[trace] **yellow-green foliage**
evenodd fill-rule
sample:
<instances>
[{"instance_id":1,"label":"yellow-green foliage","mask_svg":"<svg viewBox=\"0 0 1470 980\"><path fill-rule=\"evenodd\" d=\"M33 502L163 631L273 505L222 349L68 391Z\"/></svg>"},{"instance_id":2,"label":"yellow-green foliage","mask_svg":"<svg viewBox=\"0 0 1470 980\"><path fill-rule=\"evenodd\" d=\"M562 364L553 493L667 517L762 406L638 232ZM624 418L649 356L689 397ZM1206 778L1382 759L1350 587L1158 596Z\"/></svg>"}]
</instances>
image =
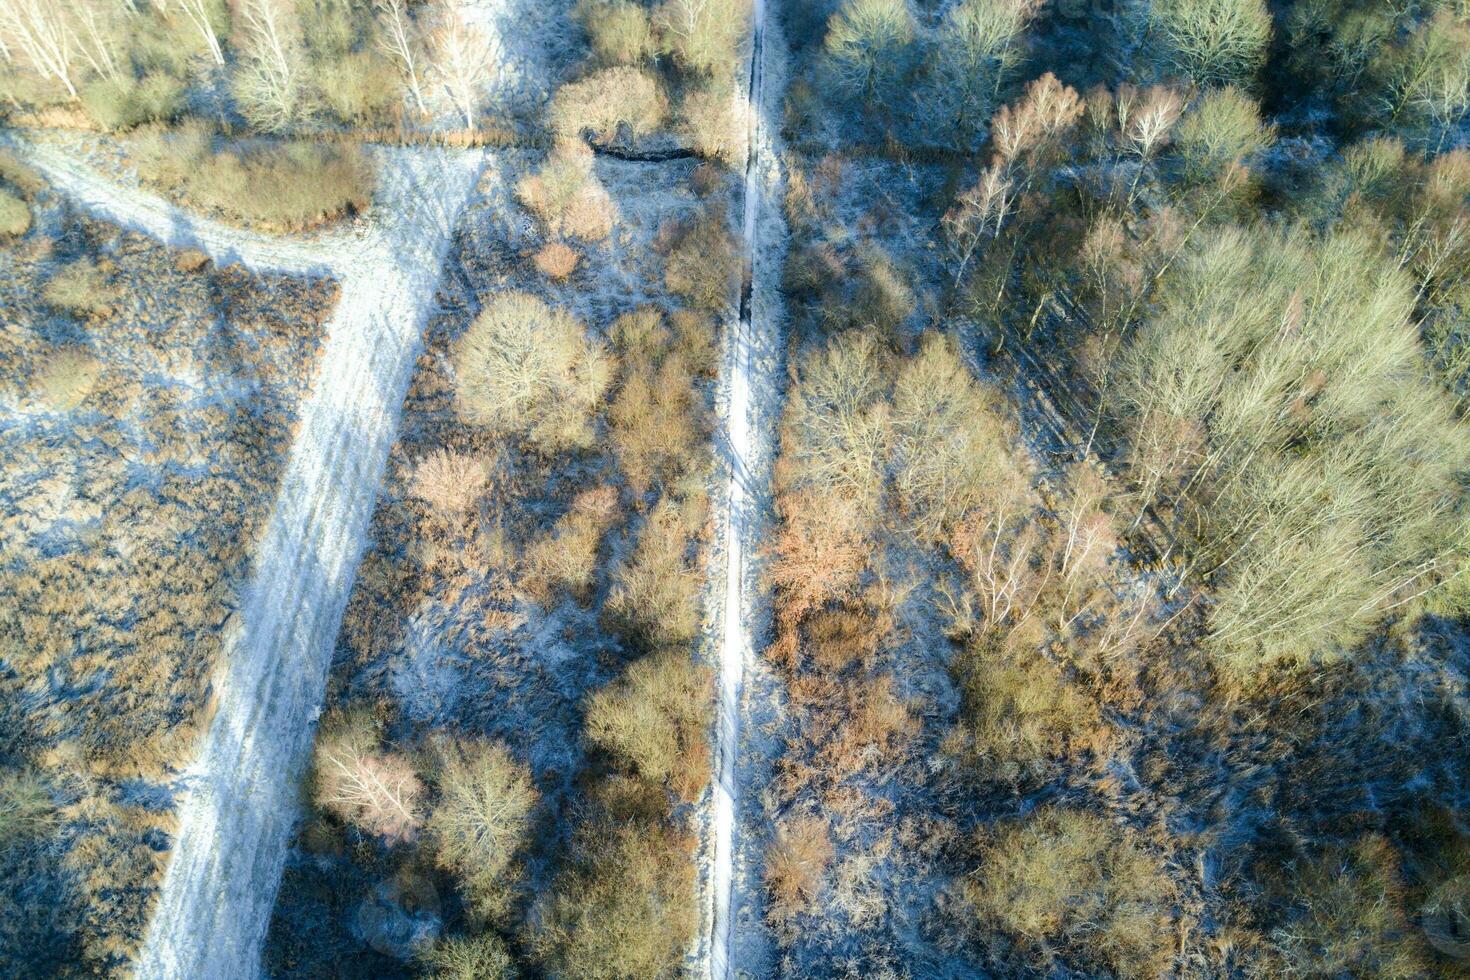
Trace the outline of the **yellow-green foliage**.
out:
<instances>
[{"instance_id":1,"label":"yellow-green foliage","mask_svg":"<svg viewBox=\"0 0 1470 980\"><path fill-rule=\"evenodd\" d=\"M527 293L511 292L497 295L461 337L455 349L456 405L464 420L496 432L521 434L533 445L548 452L586 447L592 442L594 416L612 376L615 364L600 342L588 336L582 324L570 314Z\"/></svg>"},{"instance_id":2,"label":"yellow-green foliage","mask_svg":"<svg viewBox=\"0 0 1470 980\"><path fill-rule=\"evenodd\" d=\"M687 650L668 650L632 663L621 678L596 693L587 711L586 730L589 739L628 765L641 778L670 788L680 799L691 803L701 795L710 778L709 730L712 705L711 673L707 668L694 664Z\"/></svg>"},{"instance_id":3,"label":"yellow-green foliage","mask_svg":"<svg viewBox=\"0 0 1470 980\"><path fill-rule=\"evenodd\" d=\"M32 219L30 211L26 203L4 189L0 189L0 235L15 236L23 235L30 228Z\"/></svg>"},{"instance_id":4,"label":"yellow-green foliage","mask_svg":"<svg viewBox=\"0 0 1470 980\"><path fill-rule=\"evenodd\" d=\"M579 833L579 859L575 867L562 875L540 907L537 928L528 938L537 956L554 975L599 980L668 977L682 961L697 922L697 903L694 892L693 838L656 824L594 822Z\"/></svg>"},{"instance_id":5,"label":"yellow-green foliage","mask_svg":"<svg viewBox=\"0 0 1470 980\"><path fill-rule=\"evenodd\" d=\"M1153 978L1169 961L1173 933L1171 920L1174 888L1161 865L1128 831L1086 812L1050 808L1038 811L1020 822L982 834L979 864L959 888L959 898L979 923L1010 935L1043 964L1055 954L1074 969L1111 971L1124 978Z\"/></svg>"},{"instance_id":6,"label":"yellow-green foliage","mask_svg":"<svg viewBox=\"0 0 1470 980\"><path fill-rule=\"evenodd\" d=\"M1161 506L1192 552L1191 565L1216 587L1208 618L1213 644L1226 664L1248 673L1263 660L1305 656L1354 643L1391 608L1432 587L1468 553L1459 477L1470 462L1470 439L1428 370L1413 326L1414 291L1407 276L1356 235L1338 235L1317 243L1273 232L1226 229L1215 234L1172 266L1155 311L1120 351L1105 408L1128 441L1132 474L1144 504Z\"/></svg>"},{"instance_id":7,"label":"yellow-green foliage","mask_svg":"<svg viewBox=\"0 0 1470 980\"><path fill-rule=\"evenodd\" d=\"M490 743L443 739L437 743L439 799L434 805L427 823L439 865L458 874L465 896L477 917L489 921L503 912L509 899L509 887L519 875L513 859L527 840L530 814L538 799L526 767L515 762L501 746Z\"/></svg>"},{"instance_id":8,"label":"yellow-green foliage","mask_svg":"<svg viewBox=\"0 0 1470 980\"><path fill-rule=\"evenodd\" d=\"M271 231L300 231L368 208L375 180L371 159L359 144L347 142L323 143L300 140L217 145L205 127L192 121L174 130L155 130L138 137L131 146L132 159L144 180L194 206L213 211L231 222Z\"/></svg>"}]
</instances>

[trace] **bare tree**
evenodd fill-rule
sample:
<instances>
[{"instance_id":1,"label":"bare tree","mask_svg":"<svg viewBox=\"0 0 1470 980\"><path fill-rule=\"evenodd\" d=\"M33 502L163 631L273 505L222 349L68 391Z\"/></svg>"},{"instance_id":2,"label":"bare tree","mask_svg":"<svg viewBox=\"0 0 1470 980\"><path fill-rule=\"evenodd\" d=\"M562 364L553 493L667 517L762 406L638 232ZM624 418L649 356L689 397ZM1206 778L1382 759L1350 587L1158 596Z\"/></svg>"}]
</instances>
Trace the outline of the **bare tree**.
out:
<instances>
[{"instance_id":1,"label":"bare tree","mask_svg":"<svg viewBox=\"0 0 1470 980\"><path fill-rule=\"evenodd\" d=\"M380 49L397 64L409 87L418 111L424 115L427 111L422 91L421 68L419 61L419 30L414 18L409 14L406 0L375 0L381 32L378 42Z\"/></svg>"},{"instance_id":2,"label":"bare tree","mask_svg":"<svg viewBox=\"0 0 1470 980\"><path fill-rule=\"evenodd\" d=\"M434 68L450 100L463 117L467 128L474 128L483 96L483 87L489 76L492 65L498 60L499 53L492 39L464 19L457 7L445 5L440 9L440 23L433 36Z\"/></svg>"},{"instance_id":3,"label":"bare tree","mask_svg":"<svg viewBox=\"0 0 1470 980\"><path fill-rule=\"evenodd\" d=\"M324 719L313 762L313 781L317 805L362 828L391 840L408 838L417 830L423 786L406 757L379 751L378 735L368 715L356 712L330 715Z\"/></svg>"},{"instance_id":4,"label":"bare tree","mask_svg":"<svg viewBox=\"0 0 1470 980\"><path fill-rule=\"evenodd\" d=\"M848 0L830 19L824 44L829 67L841 88L860 96L868 103L879 101L884 89L902 77L916 32L915 22L906 0Z\"/></svg>"},{"instance_id":5,"label":"bare tree","mask_svg":"<svg viewBox=\"0 0 1470 980\"><path fill-rule=\"evenodd\" d=\"M266 129L280 129L292 122L300 112L301 92L301 68L300 31L293 0L242 0L237 15L243 38L243 59L236 77L236 93L246 114L252 121Z\"/></svg>"},{"instance_id":6,"label":"bare tree","mask_svg":"<svg viewBox=\"0 0 1470 980\"><path fill-rule=\"evenodd\" d=\"M76 64L78 40L62 6L49 0L0 0L0 36L5 36L7 57L11 56L12 47L20 51L28 65L44 77L60 82L72 99L78 98Z\"/></svg>"}]
</instances>

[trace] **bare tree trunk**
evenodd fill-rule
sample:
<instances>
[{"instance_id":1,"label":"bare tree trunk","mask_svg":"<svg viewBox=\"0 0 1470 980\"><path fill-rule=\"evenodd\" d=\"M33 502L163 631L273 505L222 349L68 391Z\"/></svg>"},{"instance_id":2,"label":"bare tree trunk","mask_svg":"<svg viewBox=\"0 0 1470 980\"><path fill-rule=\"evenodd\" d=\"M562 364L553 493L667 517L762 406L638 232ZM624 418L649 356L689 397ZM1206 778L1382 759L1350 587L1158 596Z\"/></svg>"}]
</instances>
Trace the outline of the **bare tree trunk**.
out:
<instances>
[{"instance_id":1,"label":"bare tree trunk","mask_svg":"<svg viewBox=\"0 0 1470 980\"><path fill-rule=\"evenodd\" d=\"M475 128L482 95L482 86L488 76L493 54L490 40L481 32L465 22L457 8L444 3L440 11L441 22L434 38L437 70L449 98L464 118L466 128Z\"/></svg>"},{"instance_id":2,"label":"bare tree trunk","mask_svg":"<svg viewBox=\"0 0 1470 980\"><path fill-rule=\"evenodd\" d=\"M74 80L77 37L66 19L63 7L52 0L0 0L0 28L33 68L43 76L60 82L74 101L79 96Z\"/></svg>"},{"instance_id":3,"label":"bare tree trunk","mask_svg":"<svg viewBox=\"0 0 1470 980\"><path fill-rule=\"evenodd\" d=\"M417 108L421 115L428 113L423 96L417 54L417 28L407 9L406 0L377 0L376 4L383 33L379 41L380 48L397 63L405 77Z\"/></svg>"},{"instance_id":4,"label":"bare tree trunk","mask_svg":"<svg viewBox=\"0 0 1470 980\"><path fill-rule=\"evenodd\" d=\"M180 4L186 17L202 34L208 46L213 59L217 65L224 65L224 60L221 45L213 25L210 20L205 0L180 0ZM167 0L153 0L161 11L166 10Z\"/></svg>"}]
</instances>

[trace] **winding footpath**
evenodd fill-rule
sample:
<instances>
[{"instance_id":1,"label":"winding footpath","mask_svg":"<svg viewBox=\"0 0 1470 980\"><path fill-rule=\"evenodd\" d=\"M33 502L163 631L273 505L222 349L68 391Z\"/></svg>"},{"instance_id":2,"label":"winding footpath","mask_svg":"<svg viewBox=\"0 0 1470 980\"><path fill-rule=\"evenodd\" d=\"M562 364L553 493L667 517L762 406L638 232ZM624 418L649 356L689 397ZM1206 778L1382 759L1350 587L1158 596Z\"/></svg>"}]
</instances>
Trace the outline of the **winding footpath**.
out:
<instances>
[{"instance_id":1,"label":"winding footpath","mask_svg":"<svg viewBox=\"0 0 1470 980\"><path fill-rule=\"evenodd\" d=\"M784 63L773 23L768 31L768 0L754 0L747 108L748 144L743 196L743 245L746 271L738 316L727 345L723 391L724 450L729 468L724 520L725 579L719 623L713 795L708 834L707 968L712 980L735 978L741 958L735 925L742 917L743 897L754 893L740 831L748 802L742 799L743 763L741 752L747 683L754 661L755 639L767 633L769 611L754 568L757 546L769 521L772 448L778 401L782 307L779 289L785 243L779 155L775 143Z\"/></svg>"},{"instance_id":2,"label":"winding footpath","mask_svg":"<svg viewBox=\"0 0 1470 980\"><path fill-rule=\"evenodd\" d=\"M250 269L335 275L342 291L328 325L318 378L301 411L301 422L238 609L228 626L213 693L216 710L186 777L179 824L159 897L135 970L140 978L248 978L256 975L297 809L296 788L306 762L335 642L363 550L371 515L456 219L470 198L487 157L482 151L376 150L380 182L369 214L350 231L290 240L255 234L194 217L156 196L110 181L53 148L23 145L20 152L62 192L88 211L176 246L200 248L218 263L239 262Z\"/></svg>"}]
</instances>

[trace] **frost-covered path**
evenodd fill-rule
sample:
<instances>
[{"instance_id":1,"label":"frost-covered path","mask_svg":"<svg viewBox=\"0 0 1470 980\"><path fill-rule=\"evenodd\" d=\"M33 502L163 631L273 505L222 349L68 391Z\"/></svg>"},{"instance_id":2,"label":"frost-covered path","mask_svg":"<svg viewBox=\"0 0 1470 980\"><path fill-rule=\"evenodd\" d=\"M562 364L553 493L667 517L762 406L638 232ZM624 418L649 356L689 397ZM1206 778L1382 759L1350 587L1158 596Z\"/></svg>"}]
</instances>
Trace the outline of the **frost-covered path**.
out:
<instances>
[{"instance_id":1,"label":"frost-covered path","mask_svg":"<svg viewBox=\"0 0 1470 980\"><path fill-rule=\"evenodd\" d=\"M257 269L335 274L341 285L340 299L327 326L320 371L310 395L237 613L228 624L221 669L213 681L216 710L187 778L179 824L159 898L136 969L143 978L255 977L296 812L295 792L310 746L311 724L321 704L331 654L365 542L369 521L456 218L473 191L485 153L403 149L378 151L379 186L368 216L350 231L294 241L252 234L194 217L154 196L107 180L54 150L26 146L24 156L89 212L177 245L198 247L220 262L236 261Z\"/></svg>"},{"instance_id":2,"label":"frost-covered path","mask_svg":"<svg viewBox=\"0 0 1470 980\"><path fill-rule=\"evenodd\" d=\"M753 0L748 112L748 149L743 198L743 239L748 277L741 298L740 314L727 343L723 392L724 451L730 474L724 500L725 585L719 619L714 787L709 826L708 974L717 980L735 977L742 967L741 945L736 939L736 924L742 917L742 899L757 887L740 832L749 805L741 793L748 773L742 754L748 710L745 702L757 638L764 638L769 617L768 603L760 593L754 558L769 520L771 458L779 392L780 346L783 312L779 289L785 244L779 155L775 146L784 68L779 36L765 0Z\"/></svg>"}]
</instances>

